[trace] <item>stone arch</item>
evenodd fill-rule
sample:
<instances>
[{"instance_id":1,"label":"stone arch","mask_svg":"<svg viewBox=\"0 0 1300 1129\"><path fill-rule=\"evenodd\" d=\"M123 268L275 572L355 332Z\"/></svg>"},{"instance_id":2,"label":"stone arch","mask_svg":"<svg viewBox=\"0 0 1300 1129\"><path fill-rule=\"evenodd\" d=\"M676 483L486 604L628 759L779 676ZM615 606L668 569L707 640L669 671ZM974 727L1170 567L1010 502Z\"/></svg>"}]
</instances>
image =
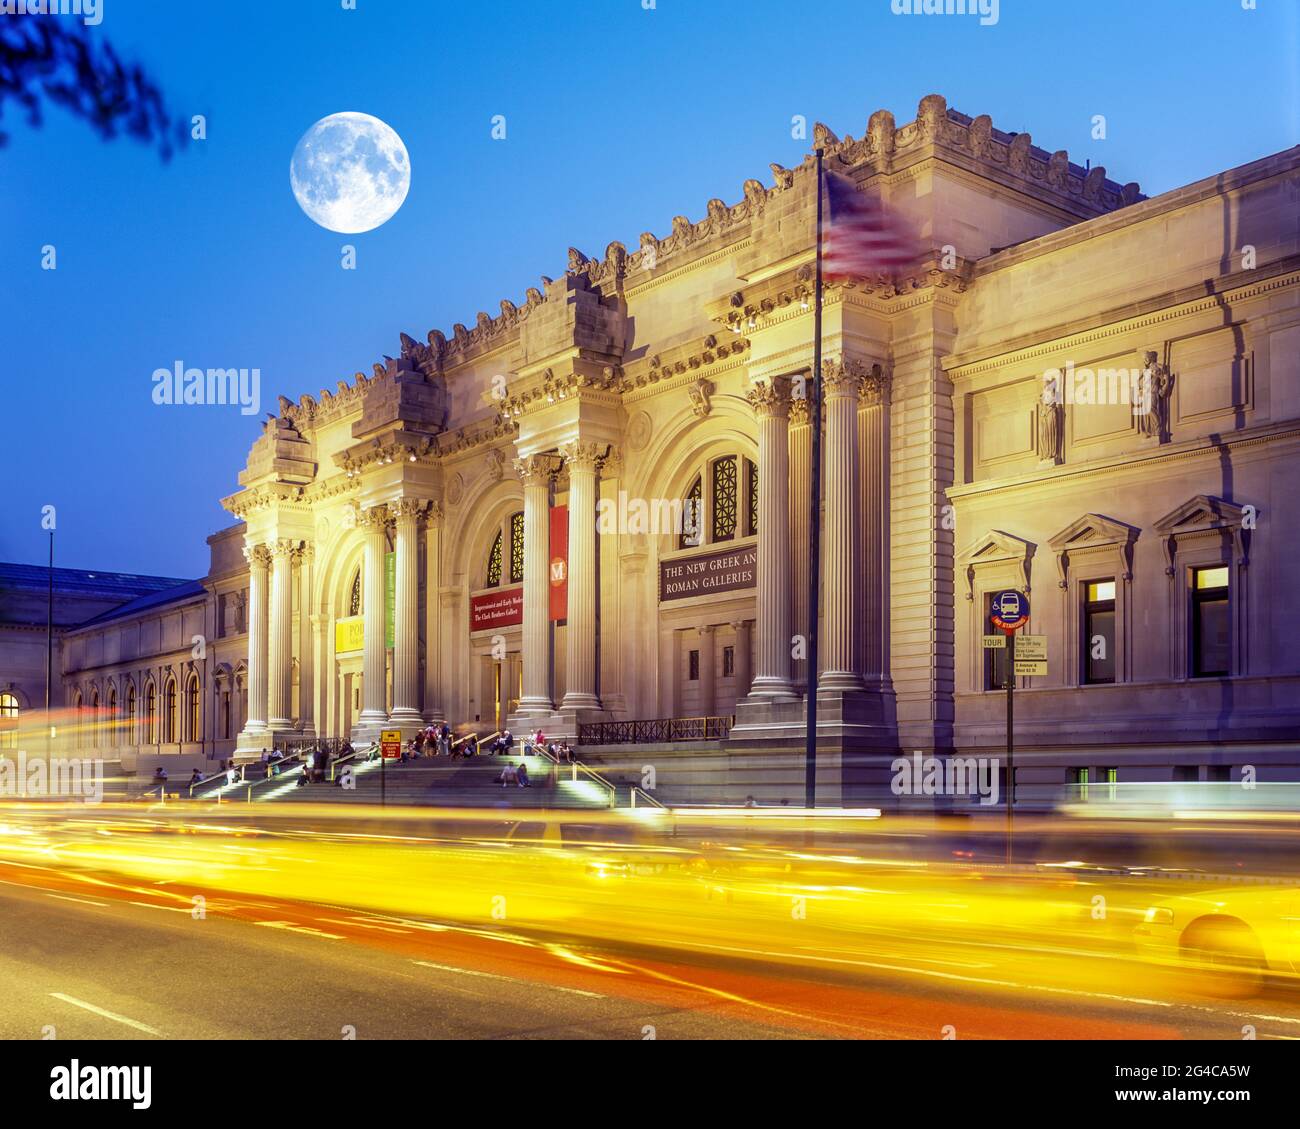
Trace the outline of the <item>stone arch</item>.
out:
<instances>
[{"instance_id":1,"label":"stone arch","mask_svg":"<svg viewBox=\"0 0 1300 1129\"><path fill-rule=\"evenodd\" d=\"M451 533L451 543L454 547L449 562L449 569L454 580L468 589L477 588L481 572L495 534L508 514L524 508L522 485L516 479L508 478L466 499L460 510L460 517Z\"/></svg>"}]
</instances>

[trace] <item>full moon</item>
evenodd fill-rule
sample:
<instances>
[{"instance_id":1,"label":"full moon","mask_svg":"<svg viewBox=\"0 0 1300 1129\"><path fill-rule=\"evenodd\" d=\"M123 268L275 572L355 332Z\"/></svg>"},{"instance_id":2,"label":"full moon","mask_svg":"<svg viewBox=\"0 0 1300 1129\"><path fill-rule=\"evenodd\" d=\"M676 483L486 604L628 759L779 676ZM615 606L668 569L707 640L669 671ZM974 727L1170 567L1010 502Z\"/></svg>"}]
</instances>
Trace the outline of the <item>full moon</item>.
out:
<instances>
[{"instance_id":1,"label":"full moon","mask_svg":"<svg viewBox=\"0 0 1300 1129\"><path fill-rule=\"evenodd\" d=\"M292 190L303 211L318 224L334 232L351 234L369 231L382 225L399 210L410 188L410 164L407 150L398 134L382 120L360 112L340 112L317 121L300 139L291 158L290 175Z\"/></svg>"}]
</instances>

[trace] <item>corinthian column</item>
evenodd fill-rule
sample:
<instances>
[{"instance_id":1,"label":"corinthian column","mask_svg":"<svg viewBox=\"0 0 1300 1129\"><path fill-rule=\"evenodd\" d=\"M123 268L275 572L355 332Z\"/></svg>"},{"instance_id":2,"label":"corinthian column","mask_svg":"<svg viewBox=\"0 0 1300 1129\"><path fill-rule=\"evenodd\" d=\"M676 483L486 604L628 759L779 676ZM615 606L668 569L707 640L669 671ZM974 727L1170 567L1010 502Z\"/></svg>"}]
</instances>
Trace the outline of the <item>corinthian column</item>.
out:
<instances>
[{"instance_id":1,"label":"corinthian column","mask_svg":"<svg viewBox=\"0 0 1300 1129\"><path fill-rule=\"evenodd\" d=\"M363 599L364 631L363 670L363 709L357 720L357 728L367 740L387 723L386 691L385 555L387 548L386 532L389 516L387 506L379 505L360 512L356 523L364 532L364 586Z\"/></svg>"},{"instance_id":2,"label":"corinthian column","mask_svg":"<svg viewBox=\"0 0 1300 1129\"><path fill-rule=\"evenodd\" d=\"M443 512L441 503L431 503L425 524L426 550L425 599L426 603L425 640L425 678L423 708L423 717L426 723L442 722L446 717L443 700L442 661L442 630L443 614L441 592L441 543Z\"/></svg>"},{"instance_id":3,"label":"corinthian column","mask_svg":"<svg viewBox=\"0 0 1300 1129\"><path fill-rule=\"evenodd\" d=\"M756 670L750 693L752 699L793 699L790 618L790 553L788 497L789 487L788 435L790 406L790 383L788 378L777 377L757 385L746 395L758 419L759 515L757 582Z\"/></svg>"},{"instance_id":4,"label":"corinthian column","mask_svg":"<svg viewBox=\"0 0 1300 1129\"><path fill-rule=\"evenodd\" d=\"M250 570L248 629L248 709L245 725L239 737L238 746L241 750L260 750L269 736L267 721L267 623L268 569L271 557L265 544L245 547L244 554Z\"/></svg>"},{"instance_id":5,"label":"corinthian column","mask_svg":"<svg viewBox=\"0 0 1300 1129\"><path fill-rule=\"evenodd\" d=\"M552 455L533 455L513 462L524 487L523 674L523 686L518 708L521 714L549 714L555 708L551 693L550 650L548 602L549 484L559 461Z\"/></svg>"},{"instance_id":6,"label":"corinthian column","mask_svg":"<svg viewBox=\"0 0 1300 1129\"><path fill-rule=\"evenodd\" d=\"M292 728L292 719L288 716L291 708L291 683L292 637L291 618L292 564L296 543L282 539L271 544L270 611L270 628L268 674L268 726L274 733Z\"/></svg>"},{"instance_id":7,"label":"corinthian column","mask_svg":"<svg viewBox=\"0 0 1300 1129\"><path fill-rule=\"evenodd\" d=\"M300 672L299 715L302 733L306 736L314 736L314 701L315 633L311 613L313 578L314 549L311 543L304 543L297 555L299 570L299 650Z\"/></svg>"},{"instance_id":8,"label":"corinthian column","mask_svg":"<svg viewBox=\"0 0 1300 1129\"><path fill-rule=\"evenodd\" d=\"M825 397L827 438L826 465L830 472L826 477L824 662L818 685L819 692L840 693L864 690L859 642L861 606L861 498L858 411L859 394L865 372L857 362L846 358L822 364L822 385Z\"/></svg>"},{"instance_id":9,"label":"corinthian column","mask_svg":"<svg viewBox=\"0 0 1300 1129\"><path fill-rule=\"evenodd\" d=\"M569 472L567 643L568 647L566 693L561 704L562 708L597 710L601 708L596 685L596 660L597 542L596 511L597 471L604 448L589 442L573 441L560 447Z\"/></svg>"},{"instance_id":10,"label":"corinthian column","mask_svg":"<svg viewBox=\"0 0 1300 1129\"><path fill-rule=\"evenodd\" d=\"M396 523L396 575L393 708L390 723L413 730L422 727L423 721L419 709L419 680L418 657L419 624L418 617L418 528L420 516L428 504L423 501L406 498L389 507Z\"/></svg>"}]
</instances>

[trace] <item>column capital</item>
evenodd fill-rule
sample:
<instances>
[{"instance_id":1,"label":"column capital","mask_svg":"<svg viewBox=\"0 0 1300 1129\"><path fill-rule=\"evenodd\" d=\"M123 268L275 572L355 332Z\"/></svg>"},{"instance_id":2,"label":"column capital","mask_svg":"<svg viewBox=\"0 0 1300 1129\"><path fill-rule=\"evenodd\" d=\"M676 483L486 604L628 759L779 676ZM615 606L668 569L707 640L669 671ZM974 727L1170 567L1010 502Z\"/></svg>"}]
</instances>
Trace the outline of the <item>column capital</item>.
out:
<instances>
[{"instance_id":1,"label":"column capital","mask_svg":"<svg viewBox=\"0 0 1300 1129\"><path fill-rule=\"evenodd\" d=\"M560 461L558 457L550 454L535 454L513 460L512 466L525 487L549 484L559 468Z\"/></svg>"},{"instance_id":2,"label":"column capital","mask_svg":"<svg viewBox=\"0 0 1300 1129\"><path fill-rule=\"evenodd\" d=\"M306 565L313 562L315 554L315 548L313 543L304 541L300 543L295 551L295 562L300 565Z\"/></svg>"},{"instance_id":3,"label":"column capital","mask_svg":"<svg viewBox=\"0 0 1300 1129\"><path fill-rule=\"evenodd\" d=\"M356 527L371 532L386 530L390 520L389 507L383 503L364 509L358 506L354 508Z\"/></svg>"},{"instance_id":4,"label":"column capital","mask_svg":"<svg viewBox=\"0 0 1300 1129\"><path fill-rule=\"evenodd\" d=\"M790 381L789 377L779 376L754 383L744 396L759 417L766 417L788 418L791 404Z\"/></svg>"},{"instance_id":5,"label":"column capital","mask_svg":"<svg viewBox=\"0 0 1300 1129\"><path fill-rule=\"evenodd\" d=\"M822 370L822 384L828 399L841 397L877 399L886 382L881 365L864 361L850 354L845 354L838 358L830 358L823 361Z\"/></svg>"},{"instance_id":6,"label":"column capital","mask_svg":"<svg viewBox=\"0 0 1300 1129\"><path fill-rule=\"evenodd\" d=\"M576 439L558 445L558 449L568 467L594 471L603 464L609 445Z\"/></svg>"},{"instance_id":7,"label":"column capital","mask_svg":"<svg viewBox=\"0 0 1300 1129\"><path fill-rule=\"evenodd\" d=\"M429 505L427 500L410 497L404 497L387 506L390 517L398 524L405 524L417 522Z\"/></svg>"},{"instance_id":8,"label":"column capital","mask_svg":"<svg viewBox=\"0 0 1300 1129\"><path fill-rule=\"evenodd\" d=\"M292 560L300 545L300 542L285 538L280 538L271 543L268 547L270 557L275 560L286 559Z\"/></svg>"},{"instance_id":9,"label":"column capital","mask_svg":"<svg viewBox=\"0 0 1300 1129\"><path fill-rule=\"evenodd\" d=\"M267 546L263 544L245 546L243 551L245 558L251 568L265 569L270 566L271 558L271 553Z\"/></svg>"}]
</instances>

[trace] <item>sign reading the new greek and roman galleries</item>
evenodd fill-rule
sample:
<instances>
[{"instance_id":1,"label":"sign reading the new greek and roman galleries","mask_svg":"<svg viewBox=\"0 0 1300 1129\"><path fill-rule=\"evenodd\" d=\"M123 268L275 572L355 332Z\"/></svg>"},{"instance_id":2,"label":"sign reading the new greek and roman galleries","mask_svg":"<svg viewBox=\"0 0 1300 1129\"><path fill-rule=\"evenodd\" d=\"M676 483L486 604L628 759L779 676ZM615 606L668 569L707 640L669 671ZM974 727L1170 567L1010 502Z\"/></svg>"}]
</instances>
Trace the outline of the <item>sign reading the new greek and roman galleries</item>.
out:
<instances>
[{"instance_id":1,"label":"sign reading the new greek and roman galleries","mask_svg":"<svg viewBox=\"0 0 1300 1129\"><path fill-rule=\"evenodd\" d=\"M470 602L470 628L471 632L521 624L523 620L523 591L521 587L499 591L495 591L472 596Z\"/></svg>"},{"instance_id":2,"label":"sign reading the new greek and roman galleries","mask_svg":"<svg viewBox=\"0 0 1300 1129\"><path fill-rule=\"evenodd\" d=\"M757 569L757 546L751 545L727 551L660 562L659 599L663 602L748 588L755 586Z\"/></svg>"}]
</instances>

